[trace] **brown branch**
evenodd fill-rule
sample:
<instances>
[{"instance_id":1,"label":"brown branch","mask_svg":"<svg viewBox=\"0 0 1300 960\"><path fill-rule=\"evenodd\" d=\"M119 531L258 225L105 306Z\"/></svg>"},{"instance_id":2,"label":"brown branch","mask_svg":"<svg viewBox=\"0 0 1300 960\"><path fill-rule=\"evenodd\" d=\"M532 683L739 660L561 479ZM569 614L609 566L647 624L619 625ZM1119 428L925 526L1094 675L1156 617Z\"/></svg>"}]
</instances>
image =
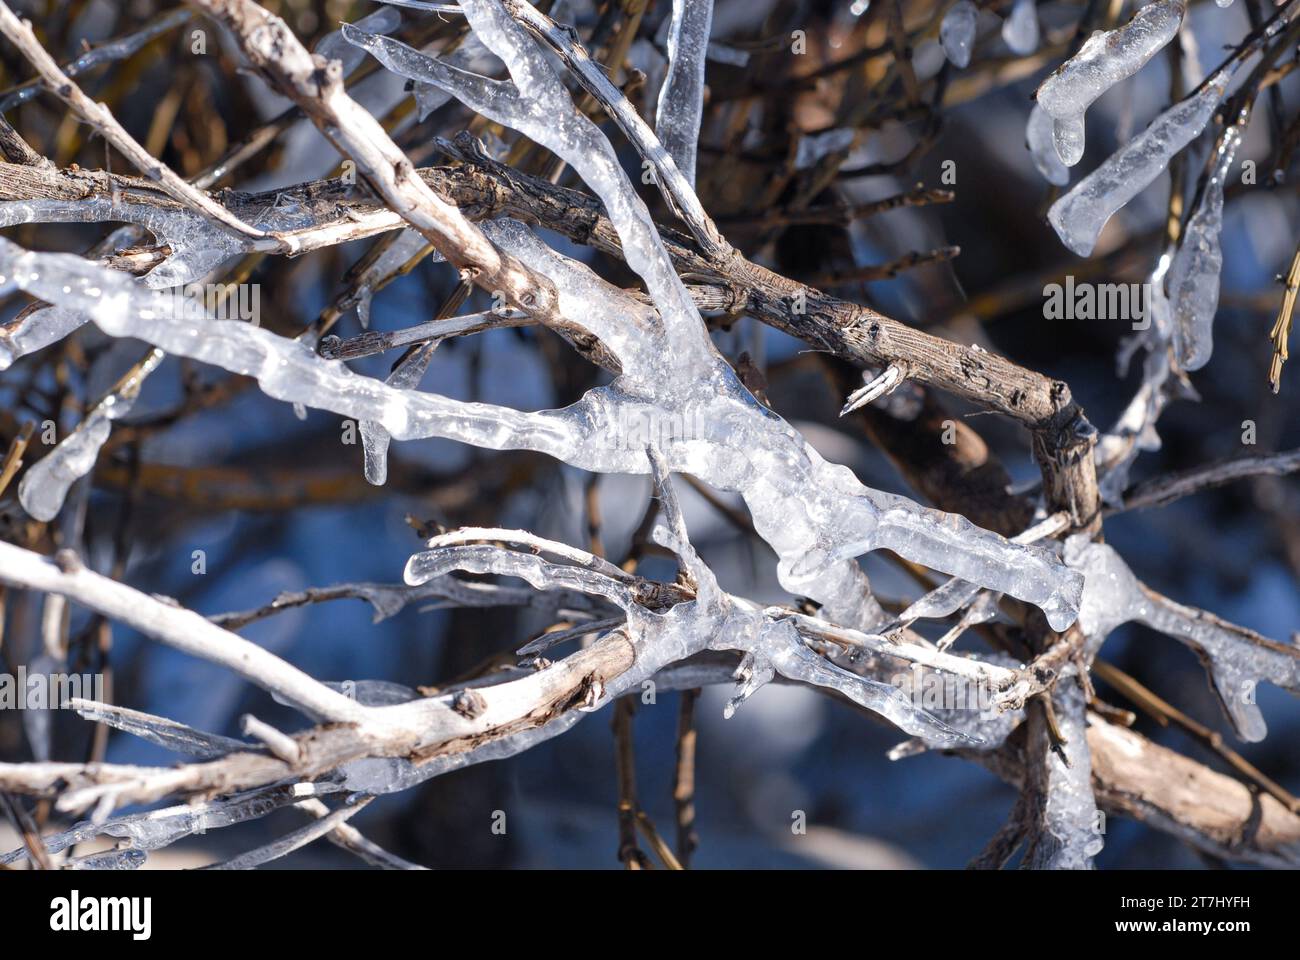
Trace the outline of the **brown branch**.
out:
<instances>
[{"instance_id":1,"label":"brown branch","mask_svg":"<svg viewBox=\"0 0 1300 960\"><path fill-rule=\"evenodd\" d=\"M1146 481L1132 488L1124 497L1122 511L1137 510L1167 505L1183 497L1230 483L1239 479L1263 475L1283 476L1300 471L1300 449L1274 454L1257 454L1224 460Z\"/></svg>"},{"instance_id":2,"label":"brown branch","mask_svg":"<svg viewBox=\"0 0 1300 960\"><path fill-rule=\"evenodd\" d=\"M694 723L694 712L700 690L683 690L680 696L676 743L676 762L674 770L673 796L676 810L677 842L677 856L683 866L688 868L693 853L698 846L698 835L695 830L695 766L697 734Z\"/></svg>"}]
</instances>

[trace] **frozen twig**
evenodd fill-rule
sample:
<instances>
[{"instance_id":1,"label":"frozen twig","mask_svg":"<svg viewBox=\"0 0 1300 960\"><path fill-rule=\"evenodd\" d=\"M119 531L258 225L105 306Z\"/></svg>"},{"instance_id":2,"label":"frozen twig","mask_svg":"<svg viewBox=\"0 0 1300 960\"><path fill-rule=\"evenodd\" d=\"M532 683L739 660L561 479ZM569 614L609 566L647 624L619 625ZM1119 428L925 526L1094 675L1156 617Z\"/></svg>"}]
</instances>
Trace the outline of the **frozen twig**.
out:
<instances>
[{"instance_id":1,"label":"frozen twig","mask_svg":"<svg viewBox=\"0 0 1300 960\"><path fill-rule=\"evenodd\" d=\"M251 226L232 214L204 192L192 186L163 163L150 155L120 124L105 105L95 103L63 72L36 39L29 24L18 19L6 3L0 2L0 30L23 54L36 69L46 87L62 99L83 119L127 157L133 165L176 199L229 230L267 244L266 248L284 252L293 252L293 245Z\"/></svg>"}]
</instances>

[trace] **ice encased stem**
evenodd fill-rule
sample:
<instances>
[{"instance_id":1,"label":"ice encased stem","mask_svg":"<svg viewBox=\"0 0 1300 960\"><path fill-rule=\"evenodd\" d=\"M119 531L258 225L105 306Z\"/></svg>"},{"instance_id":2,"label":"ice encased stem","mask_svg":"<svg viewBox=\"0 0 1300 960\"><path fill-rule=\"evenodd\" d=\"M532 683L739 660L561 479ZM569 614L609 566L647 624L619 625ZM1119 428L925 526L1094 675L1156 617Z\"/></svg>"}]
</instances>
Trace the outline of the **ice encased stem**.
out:
<instances>
[{"instance_id":1,"label":"ice encased stem","mask_svg":"<svg viewBox=\"0 0 1300 960\"><path fill-rule=\"evenodd\" d=\"M1190 143L1206 126L1222 98L1233 69L1226 68L1207 81L1199 91L1174 105L1154 119L1144 132L1114 153L1111 157L1051 206L1048 219L1067 248L1080 256L1090 255L1103 228L1110 217L1150 184L1165 170L1171 158Z\"/></svg>"},{"instance_id":2,"label":"ice encased stem","mask_svg":"<svg viewBox=\"0 0 1300 960\"><path fill-rule=\"evenodd\" d=\"M163 359L163 352L156 349L125 378L89 411L79 425L49 453L27 470L18 488L19 501L28 514L39 521L48 522L57 516L73 483L90 472L110 434L111 422L128 414L134 404L144 380Z\"/></svg>"},{"instance_id":3,"label":"ice encased stem","mask_svg":"<svg viewBox=\"0 0 1300 960\"><path fill-rule=\"evenodd\" d=\"M1089 106L1114 85L1134 74L1177 34L1186 10L1184 0L1158 0L1139 9L1127 24L1113 31L1093 33L1074 56L1043 81L1036 93L1036 101L1057 123L1056 141L1060 158L1069 167L1082 158L1084 143L1084 117Z\"/></svg>"},{"instance_id":4,"label":"ice encased stem","mask_svg":"<svg viewBox=\"0 0 1300 960\"><path fill-rule=\"evenodd\" d=\"M1236 124L1224 130L1216 145L1210 168L1196 207L1186 225L1168 274L1168 292L1174 319L1173 342L1179 364L1187 372L1199 369L1209 361L1213 348L1212 329L1219 299L1220 275L1223 260L1220 239L1223 223L1224 189L1243 135L1242 125Z\"/></svg>"}]
</instances>

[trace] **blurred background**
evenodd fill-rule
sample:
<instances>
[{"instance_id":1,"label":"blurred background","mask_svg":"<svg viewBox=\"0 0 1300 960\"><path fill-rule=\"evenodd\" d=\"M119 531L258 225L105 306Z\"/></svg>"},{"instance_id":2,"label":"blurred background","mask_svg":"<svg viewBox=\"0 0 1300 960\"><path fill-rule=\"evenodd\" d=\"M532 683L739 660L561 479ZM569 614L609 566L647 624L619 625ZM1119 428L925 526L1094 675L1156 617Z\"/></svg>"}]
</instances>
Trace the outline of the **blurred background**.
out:
<instances>
[{"instance_id":1,"label":"blurred background","mask_svg":"<svg viewBox=\"0 0 1300 960\"><path fill-rule=\"evenodd\" d=\"M1043 287L1081 269L1044 220L1055 191L1037 174L1023 141L1034 88L1067 55L1084 3L1038 3L1044 44L1033 56L1012 55L998 33L1010 3L983 2L971 67L946 66L936 31L947 2L716 0L698 193L731 241L754 259L954 341L976 343L1068 384L1094 424L1109 429L1140 383L1140 361L1122 376L1115 361L1128 321L1045 320ZM624 556L651 492L646 478L588 476L533 454L496 454L438 440L393 445L386 487L364 482L361 450L335 415L295 410L218 371L167 358L61 519L45 526L26 517L10 489L0 498L0 536L45 551L74 543L95 568L208 615L259 607L281 592L355 581L400 582L403 563L435 526L501 525L586 547L593 515L607 556ZM903 735L808 689L769 685L724 721L725 688L705 689L697 705L697 867L964 867L1005 820L1016 793L973 763L932 753L892 763L885 754ZM1268 389L1269 337L1296 244L1294 176L1271 176L1300 88L1289 76L1276 87L1280 106L1257 109L1240 157L1258 165L1257 183L1230 188L1224 221L1222 291L1212 362L1190 379L1201 400L1173 402L1160 420L1161 448L1138 458L1134 481L1244 453L1300 447L1296 370ZM518 758L468 768L375 802L352 822L392 852L427 866L618 868L617 785L609 709ZM1300 629L1300 487L1295 478L1262 477L1106 520L1106 535L1142 580L1163 593L1283 641ZM196 176L289 105L244 71L222 31L196 15L79 79L148 149L186 176ZM442 684L515 649L550 625L526 611L410 608L376 625L365 601L344 599L285 611L239 631L320 679ZM231 675L74 610L67 632L81 664L109 664L113 701L233 737L245 711L292 731L302 718ZM843 398L834 370L804 345L746 318L714 318L718 348L761 369L770 402L829 459L849 465L867 485L921 497L868 439L859 417L837 417ZM449 341L437 349L424 389L532 410L569 404L604 376L549 332L525 327ZM111 341L88 328L0 373L0 440L6 445L24 421L53 419L66 429L140 356L141 344ZM1193 3L1179 60L1162 54L1088 112L1088 150L1074 177L1092 169L1169 103L1173 69L1203 75L1250 29L1254 0ZM340 304L347 270L376 242L370 239L300 257L236 264L259 289L262 325L293 336ZM710 500L679 480L691 537L726 589L761 602L790 602L775 580L773 554L719 508L739 505L723 493ZM1194 655L1168 638L1130 625L1115 633L1100 654L1196 719L1231 736ZM650 117L662 77L665 0L558 0L549 11L589 35L640 18L615 77ZM75 714L0 713L0 760L101 757L116 763L169 764L175 756L122 733L99 740ZM133 34L177 7L148 0L17 3L61 64L103 41ZM472 127L473 115L449 102L424 117L401 80L363 64L349 86L420 165L436 162L431 139ZM1108 282L1144 282L1159 257L1171 190L1165 175L1114 218L1090 262ZM261 192L338 174L340 158L309 123L296 121L217 186ZM678 693L637 707L634 723L638 796L650 819L670 831ZM7 120L57 165L133 172L44 93L8 110ZM452 269L426 260L372 296L371 326L386 331L430 320L456 286ZM1259 689L1270 737L1237 749L1285 788L1300 792L1300 704L1282 690ZM1174 838L1112 818L1100 868L1214 866ZM196 865L252 848L300 824L283 810L264 820L190 839L150 858L150 866ZM919 184L953 196L839 223L794 224L764 215L803 206L863 204L907 193ZM39 657L41 598L9 592L0 655L7 671ZM268 1L310 46L378 3ZM1007 418L966 418L1018 484L1038 476L1025 432ZM109 231L91 224L10 227L4 234L29 248L84 252ZM573 173L484 123L472 128L499 157L577 187ZM907 603L921 591L888 557L863 558L881 600ZM451 43L464 20L403 9L399 37ZM889 48L891 18L900 16L921 95L904 104ZM1220 770L1223 763L1198 743L1139 714L1141 733ZM360 862L320 842L276 865L354 867ZM545 232L553 246L629 286L627 269ZM854 281L851 273L921 252L923 263L891 277ZM6 91L32 75L12 46L0 43ZM1208 143L1191 147L1180 189L1193 189ZM356 361L355 371L385 377L393 354ZM361 330L355 307L340 314L334 332L346 337ZM672 566L651 557L642 572L670 579ZM641 166L607 124L630 172ZM1257 445L1242 446L1244 420L1256 422ZM807 835L791 834L794 812L806 812ZM505 835L490 831L495 810L509 817ZM1125 709L1132 705L1100 683L1100 696ZM791 52L792 32L806 32L806 52ZM194 54L193 30L206 31L206 53ZM26 305L10 295L0 320ZM476 292L464 310L491 306ZM944 397L956 415L975 410Z\"/></svg>"}]
</instances>

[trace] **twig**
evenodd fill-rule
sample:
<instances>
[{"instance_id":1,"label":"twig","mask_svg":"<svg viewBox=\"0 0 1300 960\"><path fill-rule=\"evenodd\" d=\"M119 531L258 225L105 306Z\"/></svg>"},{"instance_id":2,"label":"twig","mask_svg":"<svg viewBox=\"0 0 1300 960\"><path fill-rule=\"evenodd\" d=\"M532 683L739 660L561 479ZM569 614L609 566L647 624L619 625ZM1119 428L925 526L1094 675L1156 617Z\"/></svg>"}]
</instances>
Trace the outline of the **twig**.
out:
<instances>
[{"instance_id":1,"label":"twig","mask_svg":"<svg viewBox=\"0 0 1300 960\"><path fill-rule=\"evenodd\" d=\"M156 182L175 199L225 228L259 241L268 241L267 249L293 253L294 247L271 234L251 226L235 216L205 193L191 186L188 182L147 152L120 124L105 105L95 103L63 72L36 39L29 24L18 19L6 3L0 1L0 30L23 54L36 69L43 83L117 149L149 179Z\"/></svg>"},{"instance_id":2,"label":"twig","mask_svg":"<svg viewBox=\"0 0 1300 960\"><path fill-rule=\"evenodd\" d=\"M698 835L695 829L695 766L697 735L694 723L694 711L700 690L683 690L680 696L676 742L676 761L674 769L673 795L676 812L676 845L677 857L684 868L688 868L693 854L698 846Z\"/></svg>"},{"instance_id":3,"label":"twig","mask_svg":"<svg viewBox=\"0 0 1300 960\"><path fill-rule=\"evenodd\" d=\"M1124 495L1122 511L1137 510L1167 505L1183 497L1230 483L1239 479L1265 475L1284 476L1300 470L1300 449L1274 454L1255 454L1224 460L1146 481L1132 488Z\"/></svg>"},{"instance_id":4,"label":"twig","mask_svg":"<svg viewBox=\"0 0 1300 960\"><path fill-rule=\"evenodd\" d=\"M1288 344L1297 294L1300 289L1300 249L1297 249L1285 280L1285 290L1281 306L1275 322L1269 334L1273 350L1269 371L1269 380L1272 390L1275 394L1279 392L1283 365L1289 356Z\"/></svg>"}]
</instances>

